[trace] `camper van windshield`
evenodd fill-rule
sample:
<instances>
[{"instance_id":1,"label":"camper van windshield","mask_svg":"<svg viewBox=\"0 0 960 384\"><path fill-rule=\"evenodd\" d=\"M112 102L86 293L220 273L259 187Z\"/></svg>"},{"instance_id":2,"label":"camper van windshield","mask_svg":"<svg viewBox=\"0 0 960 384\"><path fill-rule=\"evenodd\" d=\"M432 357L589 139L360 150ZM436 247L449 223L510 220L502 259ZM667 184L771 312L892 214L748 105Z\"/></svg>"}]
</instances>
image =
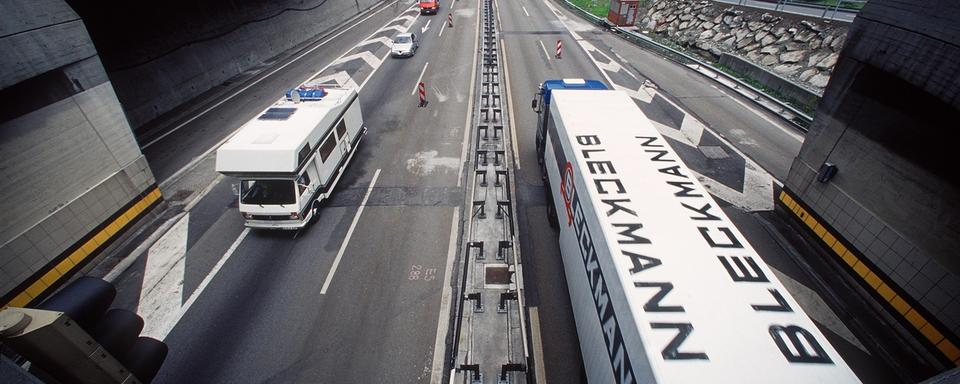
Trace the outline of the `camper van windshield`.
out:
<instances>
[{"instance_id":1,"label":"camper van windshield","mask_svg":"<svg viewBox=\"0 0 960 384\"><path fill-rule=\"evenodd\" d=\"M295 187L292 180L243 180L241 183L241 201L243 204L260 205L265 204L278 205L292 204L296 202Z\"/></svg>"}]
</instances>

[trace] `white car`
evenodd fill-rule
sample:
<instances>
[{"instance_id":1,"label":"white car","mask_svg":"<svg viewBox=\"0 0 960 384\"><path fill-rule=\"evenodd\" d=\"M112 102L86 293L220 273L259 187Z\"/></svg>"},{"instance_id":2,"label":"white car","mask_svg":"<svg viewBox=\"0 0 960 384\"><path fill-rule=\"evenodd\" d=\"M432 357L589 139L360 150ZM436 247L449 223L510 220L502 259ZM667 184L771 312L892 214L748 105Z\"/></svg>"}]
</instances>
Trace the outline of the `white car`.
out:
<instances>
[{"instance_id":1,"label":"white car","mask_svg":"<svg viewBox=\"0 0 960 384\"><path fill-rule=\"evenodd\" d=\"M397 57L405 57L414 55L419 45L416 35L412 33L403 33L396 36L393 41L391 51L392 56Z\"/></svg>"}]
</instances>

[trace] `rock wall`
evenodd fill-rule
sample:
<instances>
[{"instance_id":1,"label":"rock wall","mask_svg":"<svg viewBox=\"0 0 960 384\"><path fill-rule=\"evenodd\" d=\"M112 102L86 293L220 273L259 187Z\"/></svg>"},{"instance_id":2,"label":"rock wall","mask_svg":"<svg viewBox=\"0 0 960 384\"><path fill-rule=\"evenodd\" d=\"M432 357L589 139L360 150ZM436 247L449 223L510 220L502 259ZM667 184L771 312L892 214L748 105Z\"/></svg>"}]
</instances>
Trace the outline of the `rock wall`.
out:
<instances>
[{"instance_id":1,"label":"rock wall","mask_svg":"<svg viewBox=\"0 0 960 384\"><path fill-rule=\"evenodd\" d=\"M833 22L791 14L767 12L763 10L701 0L659 0L650 6L641 19L639 26L653 34L665 37L683 47L715 61L724 53L736 55L820 93L827 84L845 40L848 24L841 22Z\"/></svg>"}]
</instances>

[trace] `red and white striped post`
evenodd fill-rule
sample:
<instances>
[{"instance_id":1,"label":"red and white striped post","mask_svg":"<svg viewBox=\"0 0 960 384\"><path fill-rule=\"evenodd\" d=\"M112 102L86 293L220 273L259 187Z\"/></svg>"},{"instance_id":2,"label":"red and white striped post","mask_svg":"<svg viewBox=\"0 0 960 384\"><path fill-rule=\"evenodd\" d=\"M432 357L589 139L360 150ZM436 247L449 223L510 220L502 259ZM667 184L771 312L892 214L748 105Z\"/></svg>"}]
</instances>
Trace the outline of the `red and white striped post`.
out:
<instances>
[{"instance_id":1,"label":"red and white striped post","mask_svg":"<svg viewBox=\"0 0 960 384\"><path fill-rule=\"evenodd\" d=\"M453 28L454 27L453 23L452 12L448 14L447 22L449 27Z\"/></svg>"},{"instance_id":2,"label":"red and white striped post","mask_svg":"<svg viewBox=\"0 0 960 384\"><path fill-rule=\"evenodd\" d=\"M425 90L425 86L424 82L420 81L418 85L419 104L418 107L423 107L426 105Z\"/></svg>"},{"instance_id":3,"label":"red and white striped post","mask_svg":"<svg viewBox=\"0 0 960 384\"><path fill-rule=\"evenodd\" d=\"M562 52L562 41L558 39L556 47L556 58L559 59L561 58Z\"/></svg>"}]
</instances>

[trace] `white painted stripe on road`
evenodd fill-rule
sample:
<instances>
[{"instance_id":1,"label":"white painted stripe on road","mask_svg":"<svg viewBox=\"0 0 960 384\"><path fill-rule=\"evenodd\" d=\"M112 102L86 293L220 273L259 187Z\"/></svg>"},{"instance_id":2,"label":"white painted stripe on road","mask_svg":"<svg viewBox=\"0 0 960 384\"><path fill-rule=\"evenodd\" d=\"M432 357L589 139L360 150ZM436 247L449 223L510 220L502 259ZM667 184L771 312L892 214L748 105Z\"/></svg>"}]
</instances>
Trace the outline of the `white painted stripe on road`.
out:
<instances>
[{"instance_id":1,"label":"white painted stripe on road","mask_svg":"<svg viewBox=\"0 0 960 384\"><path fill-rule=\"evenodd\" d=\"M341 35L366 21L366 20L388 8L386 5L383 8L371 14L340 32L309 49L283 65L271 71L262 77L245 86L239 90L227 96L218 102L204 110L155 139L142 146L141 149L145 149L166 137L217 107L255 85L310 53Z\"/></svg>"},{"instance_id":2,"label":"white painted stripe on road","mask_svg":"<svg viewBox=\"0 0 960 384\"><path fill-rule=\"evenodd\" d=\"M545 369L543 361L543 350L538 307L528 307L530 320L531 334L535 368L534 366L535 382L541 383L545 383Z\"/></svg>"},{"instance_id":3,"label":"white painted stripe on road","mask_svg":"<svg viewBox=\"0 0 960 384\"><path fill-rule=\"evenodd\" d=\"M727 95L730 99L748 110L749 110L762 119L766 121L797 141L802 143L804 141L804 137L794 131L794 129L787 127L783 124L770 118L762 111L749 104L743 102L733 95ZM727 91L715 86L712 86L716 89L726 94L727 94Z\"/></svg>"},{"instance_id":4,"label":"white painted stripe on road","mask_svg":"<svg viewBox=\"0 0 960 384\"><path fill-rule=\"evenodd\" d=\"M367 45L375 43L380 43L389 48L390 47L392 46L392 40L386 37L379 37L366 40L357 45L355 48L358 48Z\"/></svg>"},{"instance_id":5,"label":"white painted stripe on road","mask_svg":"<svg viewBox=\"0 0 960 384\"><path fill-rule=\"evenodd\" d=\"M507 113L508 113L510 133L511 134L512 156L514 160L514 164L517 170L521 169L518 145L518 141L516 133L517 129L513 112L514 106L512 99L512 93L510 90L510 79L509 75L506 45L505 40L501 38L500 43L502 48L503 56L505 89L507 94L508 108Z\"/></svg>"},{"instance_id":6,"label":"white painted stripe on road","mask_svg":"<svg viewBox=\"0 0 960 384\"><path fill-rule=\"evenodd\" d=\"M546 60L550 61L550 56L545 47L542 41L543 40L538 40L538 42L542 49L545 56Z\"/></svg>"},{"instance_id":7,"label":"white painted stripe on road","mask_svg":"<svg viewBox=\"0 0 960 384\"><path fill-rule=\"evenodd\" d=\"M440 31L439 29L438 37L442 37L443 32L447 23L442 23L441 26Z\"/></svg>"},{"instance_id":8,"label":"white painted stripe on road","mask_svg":"<svg viewBox=\"0 0 960 384\"><path fill-rule=\"evenodd\" d=\"M457 188L461 187L464 169L466 167L468 147L470 140L470 134L472 131L472 126L474 94L476 83L476 72L478 65L479 39L480 33L480 3L478 0L476 9L477 15L475 23L475 33L474 40L475 44L473 50L472 65L471 74L469 80L470 86L464 128L461 152L460 166L458 170L457 181Z\"/></svg>"},{"instance_id":9,"label":"white painted stripe on road","mask_svg":"<svg viewBox=\"0 0 960 384\"><path fill-rule=\"evenodd\" d=\"M521 6L522 9L524 13L527 17L530 17L530 15L524 6Z\"/></svg>"},{"instance_id":10,"label":"white painted stripe on road","mask_svg":"<svg viewBox=\"0 0 960 384\"><path fill-rule=\"evenodd\" d=\"M170 184L178 180L184 173L193 168L201 161L211 154L214 151L221 146L234 135L242 129L242 125L232 132L202 154L194 159L165 180L159 184L160 189L162 190ZM364 44L360 44L344 52L336 59L306 79L303 83L305 83L318 76L329 68L339 59L346 55L347 53ZM355 25L341 32L341 34L365 21L374 15L380 12L379 10L360 21ZM367 81L371 78L376 71L377 67L371 73L365 81L361 85L357 86L358 90L363 88ZM356 83L347 75L348 80L344 85L352 86ZM364 41L367 41L379 32L378 31L369 35ZM216 107L216 105L201 113L201 115ZM414 22L419 17L418 13L417 16L413 18ZM381 64L386 55L380 59ZM408 26L408 28L413 25L412 21ZM322 45L331 40L329 39L320 45ZM330 38L332 39L338 36L339 34ZM194 117L191 121L199 116L200 115ZM237 94L243 91L243 90L237 92ZM249 88L249 86L244 88L244 89ZM218 105L223 103L221 101ZM381 11L386 8L385 6ZM393 22L394 20L389 21Z\"/></svg>"},{"instance_id":11,"label":"white painted stripe on road","mask_svg":"<svg viewBox=\"0 0 960 384\"><path fill-rule=\"evenodd\" d=\"M381 59L376 56L372 53L364 50L354 54L347 56L342 57L335 62L335 64L340 64L349 61L357 59L361 59L366 62L367 65L373 68L378 68L382 61Z\"/></svg>"},{"instance_id":12,"label":"white painted stripe on road","mask_svg":"<svg viewBox=\"0 0 960 384\"><path fill-rule=\"evenodd\" d=\"M227 250L211 271L194 291L182 307L178 316L176 324L179 320L190 308L229 259L249 233L251 229L247 226L239 235Z\"/></svg>"},{"instance_id":13,"label":"white painted stripe on road","mask_svg":"<svg viewBox=\"0 0 960 384\"><path fill-rule=\"evenodd\" d=\"M325 294L331 283L334 275L343 256L358 222L363 212L370 195L379 177L381 169L377 169L375 173L360 205L349 228L347 233L336 256L329 272L321 289L320 294Z\"/></svg>"},{"instance_id":14,"label":"white painted stripe on road","mask_svg":"<svg viewBox=\"0 0 960 384\"><path fill-rule=\"evenodd\" d=\"M421 81L429 63L430 62L425 62L424 66L421 72L413 86L413 88L411 92L411 96L416 94L418 90L418 86Z\"/></svg>"},{"instance_id":15,"label":"white painted stripe on road","mask_svg":"<svg viewBox=\"0 0 960 384\"><path fill-rule=\"evenodd\" d=\"M452 289L450 284L451 276L454 272L453 267L455 256L457 252L457 245L459 237L458 225L459 221L459 211L460 207L454 207L451 229L449 237L448 252L442 288L440 309L438 316L438 322L434 348L432 370L430 384L438 384L442 378L444 358L444 345L449 324Z\"/></svg>"},{"instance_id":16,"label":"white painted stripe on road","mask_svg":"<svg viewBox=\"0 0 960 384\"><path fill-rule=\"evenodd\" d=\"M194 206L203 198L221 181L226 177L222 174L218 173L216 177L199 193L188 203L185 206L183 210L187 212L191 211Z\"/></svg>"}]
</instances>

